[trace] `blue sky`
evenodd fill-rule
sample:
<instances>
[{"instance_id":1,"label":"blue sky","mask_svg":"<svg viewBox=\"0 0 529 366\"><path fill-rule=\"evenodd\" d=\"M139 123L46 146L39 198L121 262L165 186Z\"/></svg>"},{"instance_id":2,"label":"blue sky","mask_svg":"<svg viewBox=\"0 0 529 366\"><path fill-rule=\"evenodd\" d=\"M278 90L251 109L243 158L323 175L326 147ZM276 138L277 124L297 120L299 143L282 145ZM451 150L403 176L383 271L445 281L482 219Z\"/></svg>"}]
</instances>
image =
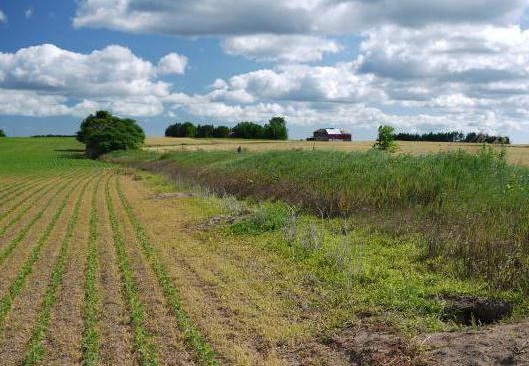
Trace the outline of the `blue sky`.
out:
<instances>
[{"instance_id":1,"label":"blue sky","mask_svg":"<svg viewBox=\"0 0 529 366\"><path fill-rule=\"evenodd\" d=\"M161 135L169 123L185 120L232 125L244 119L263 122L276 115L286 116L292 138L302 138L318 127L333 126L350 129L356 139L373 139L378 124L391 124L401 131L421 132L454 130L477 131L510 135L515 142L529 142L529 48L529 34L526 30L527 0L447 0L443 1L425 0L279 0L272 2L261 0L156 0L0 1L0 125L10 136L55 133L72 134L86 115L100 108L137 119L150 135Z\"/></svg>"}]
</instances>

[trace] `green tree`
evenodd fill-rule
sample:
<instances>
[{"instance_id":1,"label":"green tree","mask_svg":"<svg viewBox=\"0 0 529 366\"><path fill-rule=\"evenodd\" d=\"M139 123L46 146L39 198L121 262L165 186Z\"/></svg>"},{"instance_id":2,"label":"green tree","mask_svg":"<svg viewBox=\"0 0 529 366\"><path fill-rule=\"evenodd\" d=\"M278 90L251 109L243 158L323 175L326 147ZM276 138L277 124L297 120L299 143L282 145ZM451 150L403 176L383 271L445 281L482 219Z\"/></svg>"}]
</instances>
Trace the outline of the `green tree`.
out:
<instances>
[{"instance_id":1,"label":"green tree","mask_svg":"<svg viewBox=\"0 0 529 366\"><path fill-rule=\"evenodd\" d=\"M213 137L218 138L226 138L230 136L231 130L229 127L225 126L216 126L213 132Z\"/></svg>"},{"instance_id":2,"label":"green tree","mask_svg":"<svg viewBox=\"0 0 529 366\"><path fill-rule=\"evenodd\" d=\"M377 142L373 145L373 149L387 151L392 152L396 151L395 135L394 133L395 129L393 127L385 125L386 126L378 126L378 135Z\"/></svg>"},{"instance_id":3,"label":"green tree","mask_svg":"<svg viewBox=\"0 0 529 366\"><path fill-rule=\"evenodd\" d=\"M246 122L241 122L236 125L233 129L233 137L247 139L262 139L264 136L264 128L260 125L253 122L245 121Z\"/></svg>"},{"instance_id":4,"label":"green tree","mask_svg":"<svg viewBox=\"0 0 529 366\"><path fill-rule=\"evenodd\" d=\"M4 131L5 130L0 129L0 139L2 137L6 137L6 135Z\"/></svg>"},{"instance_id":5,"label":"green tree","mask_svg":"<svg viewBox=\"0 0 529 366\"><path fill-rule=\"evenodd\" d=\"M213 137L213 133L215 129L216 128L212 125L198 125L196 128L196 133L195 137L200 138L209 138Z\"/></svg>"},{"instance_id":6,"label":"green tree","mask_svg":"<svg viewBox=\"0 0 529 366\"><path fill-rule=\"evenodd\" d=\"M165 136L168 137L181 137L182 131L181 133L182 127L181 129L182 125L181 123L176 123L167 127L165 131Z\"/></svg>"},{"instance_id":7,"label":"green tree","mask_svg":"<svg viewBox=\"0 0 529 366\"><path fill-rule=\"evenodd\" d=\"M275 140L288 140L288 132L285 119L282 117L273 117L264 127L263 137L266 139Z\"/></svg>"},{"instance_id":8,"label":"green tree","mask_svg":"<svg viewBox=\"0 0 529 366\"><path fill-rule=\"evenodd\" d=\"M189 122L186 122L182 124L181 129L181 136L178 137L188 137L192 138L195 137L197 128L196 127L193 123Z\"/></svg>"},{"instance_id":9,"label":"green tree","mask_svg":"<svg viewBox=\"0 0 529 366\"><path fill-rule=\"evenodd\" d=\"M106 111L99 111L93 115L89 115L81 124L80 130L77 133L77 139L86 144L86 154L91 158L96 158L105 153L116 150L122 150L137 149L143 144L145 137L144 130L131 119L122 119L115 116Z\"/></svg>"}]
</instances>

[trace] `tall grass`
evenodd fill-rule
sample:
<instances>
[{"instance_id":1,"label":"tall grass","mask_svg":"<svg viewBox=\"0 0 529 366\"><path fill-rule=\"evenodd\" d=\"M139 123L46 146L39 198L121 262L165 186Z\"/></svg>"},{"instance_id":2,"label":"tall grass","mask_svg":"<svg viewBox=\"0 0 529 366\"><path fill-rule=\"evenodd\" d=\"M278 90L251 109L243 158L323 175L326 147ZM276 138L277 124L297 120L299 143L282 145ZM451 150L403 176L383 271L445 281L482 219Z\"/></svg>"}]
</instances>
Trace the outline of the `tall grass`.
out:
<instances>
[{"instance_id":1,"label":"tall grass","mask_svg":"<svg viewBox=\"0 0 529 366\"><path fill-rule=\"evenodd\" d=\"M478 277L486 279L495 288L514 288L529 293L529 169L507 165L503 153L485 148L476 155L460 151L419 156L393 155L379 152L353 153L325 151L279 151L238 154L230 152L181 152L153 158L152 154L127 157L121 153L119 159L151 170L166 172L174 178L185 178L207 186L219 192L260 199L282 200L321 216L361 216L376 220L380 223L392 225L392 229L420 231L426 239L424 244L425 258L440 266L448 268L463 277Z\"/></svg>"}]
</instances>

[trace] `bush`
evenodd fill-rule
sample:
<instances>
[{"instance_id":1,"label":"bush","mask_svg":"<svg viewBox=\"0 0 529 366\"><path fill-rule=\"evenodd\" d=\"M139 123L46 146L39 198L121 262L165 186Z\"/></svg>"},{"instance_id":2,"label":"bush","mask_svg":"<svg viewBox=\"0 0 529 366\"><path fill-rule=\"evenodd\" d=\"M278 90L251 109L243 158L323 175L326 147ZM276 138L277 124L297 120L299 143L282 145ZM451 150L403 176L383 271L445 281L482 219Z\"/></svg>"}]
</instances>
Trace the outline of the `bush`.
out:
<instances>
[{"instance_id":1,"label":"bush","mask_svg":"<svg viewBox=\"0 0 529 366\"><path fill-rule=\"evenodd\" d=\"M285 119L282 117L275 117L270 119L269 123L264 126L263 136L265 139L276 140L288 140L288 132Z\"/></svg>"},{"instance_id":2,"label":"bush","mask_svg":"<svg viewBox=\"0 0 529 366\"><path fill-rule=\"evenodd\" d=\"M6 136L5 132L1 129L0 130L0 139L2 137L6 137Z\"/></svg>"},{"instance_id":3,"label":"bush","mask_svg":"<svg viewBox=\"0 0 529 366\"><path fill-rule=\"evenodd\" d=\"M378 131L378 137L376 142L373 147L376 150L381 150L385 151L394 152L396 149L394 130L394 128L390 126L379 126Z\"/></svg>"},{"instance_id":4,"label":"bush","mask_svg":"<svg viewBox=\"0 0 529 366\"><path fill-rule=\"evenodd\" d=\"M236 125L233 129L233 137L237 138L250 139L262 139L264 136L264 129L262 126L252 122L244 121L246 122L241 122Z\"/></svg>"},{"instance_id":5,"label":"bush","mask_svg":"<svg viewBox=\"0 0 529 366\"><path fill-rule=\"evenodd\" d=\"M131 119L122 119L114 116L106 111L99 111L94 115L89 115L81 124L80 129L77 133L77 139L86 144L86 154L91 158L96 158L105 153L116 150L126 150L137 149L143 144L145 137L144 130Z\"/></svg>"}]
</instances>

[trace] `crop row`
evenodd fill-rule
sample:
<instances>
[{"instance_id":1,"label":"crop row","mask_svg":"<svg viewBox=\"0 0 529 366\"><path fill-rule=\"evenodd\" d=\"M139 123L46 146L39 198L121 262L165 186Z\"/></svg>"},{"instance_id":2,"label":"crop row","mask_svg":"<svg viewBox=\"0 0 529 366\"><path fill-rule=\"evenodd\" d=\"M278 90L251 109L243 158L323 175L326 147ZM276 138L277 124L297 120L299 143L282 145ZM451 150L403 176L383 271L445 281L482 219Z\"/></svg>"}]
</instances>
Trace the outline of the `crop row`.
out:
<instances>
[{"instance_id":1,"label":"crop row","mask_svg":"<svg viewBox=\"0 0 529 366\"><path fill-rule=\"evenodd\" d=\"M74 230L78 220L81 203L88 185L92 180L88 180L83 186L75 204L73 212L69 220L64 237L62 241L58 257L53 266L50 282L46 291L41 307L24 359L24 365L28 366L33 365L42 360L45 350L43 345L43 341L50 323L51 310L56 301L58 289L62 282L67 258L69 244L72 238Z\"/></svg>"},{"instance_id":2,"label":"crop row","mask_svg":"<svg viewBox=\"0 0 529 366\"><path fill-rule=\"evenodd\" d=\"M192 323L188 316L181 307L181 300L177 290L172 281L164 265L158 260L155 249L151 244L144 229L134 214L122 190L118 179L117 181L117 189L120 201L126 212L127 216L135 231L136 236L141 248L151 267L164 294L166 301L170 304L172 312L177 321L179 326L183 332L186 342L196 355L197 359L201 365L217 365L214 352L210 346L198 330Z\"/></svg>"}]
</instances>

